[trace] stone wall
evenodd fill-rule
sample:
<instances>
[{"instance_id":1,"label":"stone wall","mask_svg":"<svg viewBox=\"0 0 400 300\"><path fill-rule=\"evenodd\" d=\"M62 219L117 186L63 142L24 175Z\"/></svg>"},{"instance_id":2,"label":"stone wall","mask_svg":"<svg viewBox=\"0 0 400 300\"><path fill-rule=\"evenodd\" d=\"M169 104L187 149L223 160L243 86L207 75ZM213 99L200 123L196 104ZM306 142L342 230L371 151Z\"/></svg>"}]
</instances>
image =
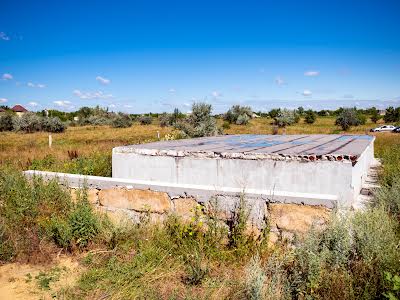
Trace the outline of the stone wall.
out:
<instances>
[{"instance_id":1,"label":"stone wall","mask_svg":"<svg viewBox=\"0 0 400 300\"><path fill-rule=\"evenodd\" d=\"M37 171L24 171L26 177L40 176L46 179L56 179L71 190L73 200L77 198L83 187L87 190L88 199L98 211L107 214L114 222L141 222L145 219L151 222L162 222L171 214L176 215L186 221L190 221L198 211L218 219L223 224L228 226L241 204L245 202L245 208L248 213L248 230L257 235L265 229L270 229L270 238L272 242L282 239L291 239L296 235L302 235L312 226L323 226L329 219L330 207L318 205L307 205L299 203L287 203L284 198L280 201L273 197L252 193L244 192L198 190L189 188L166 185L156 185L148 182L123 179Z\"/></svg>"},{"instance_id":2,"label":"stone wall","mask_svg":"<svg viewBox=\"0 0 400 300\"><path fill-rule=\"evenodd\" d=\"M166 192L116 187L115 188L97 189L91 188L87 190L88 199L98 211L107 214L111 220L117 223L129 221L139 223L145 218L149 218L150 222L163 222L167 216L173 214L179 217L184 221L192 220L197 210L207 215L216 216L223 223L228 224L237 210L241 199L245 204L245 209L249 212L248 229L257 236L267 227L270 231L270 238L272 242L287 239L291 240L296 235L304 235L312 226L321 227L326 223L329 217L330 210L324 207L297 204L271 203L264 201L249 201L244 194L235 197L217 196L206 202L198 202L194 197L183 197L171 198ZM70 188L72 198L76 199L82 191L76 188Z\"/></svg>"}]
</instances>

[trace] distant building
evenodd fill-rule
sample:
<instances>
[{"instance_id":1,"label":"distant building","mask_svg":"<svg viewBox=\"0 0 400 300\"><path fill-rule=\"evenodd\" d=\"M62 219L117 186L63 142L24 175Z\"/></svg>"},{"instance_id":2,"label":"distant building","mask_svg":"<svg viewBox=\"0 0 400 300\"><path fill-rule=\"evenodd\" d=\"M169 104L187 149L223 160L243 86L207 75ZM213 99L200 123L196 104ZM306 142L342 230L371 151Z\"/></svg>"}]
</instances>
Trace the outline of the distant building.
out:
<instances>
[{"instance_id":1,"label":"distant building","mask_svg":"<svg viewBox=\"0 0 400 300\"><path fill-rule=\"evenodd\" d=\"M386 110L379 110L378 112L380 116L385 116L386 112Z\"/></svg>"},{"instance_id":2,"label":"distant building","mask_svg":"<svg viewBox=\"0 0 400 300\"><path fill-rule=\"evenodd\" d=\"M11 110L15 112L17 115L18 116L20 117L27 112L29 111L22 106L18 104L14 106Z\"/></svg>"}]
</instances>

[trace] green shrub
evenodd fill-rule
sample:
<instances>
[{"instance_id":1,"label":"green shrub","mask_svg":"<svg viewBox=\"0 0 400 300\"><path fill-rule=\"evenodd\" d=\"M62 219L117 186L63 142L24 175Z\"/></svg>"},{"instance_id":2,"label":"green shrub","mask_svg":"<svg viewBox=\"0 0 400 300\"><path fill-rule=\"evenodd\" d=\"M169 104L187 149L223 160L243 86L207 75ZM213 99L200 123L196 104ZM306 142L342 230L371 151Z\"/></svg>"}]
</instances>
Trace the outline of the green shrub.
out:
<instances>
[{"instance_id":1,"label":"green shrub","mask_svg":"<svg viewBox=\"0 0 400 300\"><path fill-rule=\"evenodd\" d=\"M13 129L13 117L12 115L7 113L8 114L2 115L0 115L0 132L5 131L12 131Z\"/></svg>"},{"instance_id":2,"label":"green shrub","mask_svg":"<svg viewBox=\"0 0 400 300\"><path fill-rule=\"evenodd\" d=\"M115 128L126 128L131 127L133 123L132 120L128 114L118 113L120 114L116 114L114 118L113 116L111 123L111 126Z\"/></svg>"},{"instance_id":3,"label":"green shrub","mask_svg":"<svg viewBox=\"0 0 400 300\"><path fill-rule=\"evenodd\" d=\"M140 116L138 119L139 123L142 125L150 125L152 122L152 117L150 116Z\"/></svg>"},{"instance_id":4,"label":"green shrub","mask_svg":"<svg viewBox=\"0 0 400 300\"><path fill-rule=\"evenodd\" d=\"M292 125L298 122L299 121L299 117L295 110L281 109L283 110L279 110L276 117L274 118L275 122L275 126L276 125L279 127L284 127Z\"/></svg>"},{"instance_id":5,"label":"green shrub","mask_svg":"<svg viewBox=\"0 0 400 300\"><path fill-rule=\"evenodd\" d=\"M250 117L248 115L244 114L241 115L240 114L236 121L236 124L239 125L247 125L249 123Z\"/></svg>"},{"instance_id":6,"label":"green shrub","mask_svg":"<svg viewBox=\"0 0 400 300\"><path fill-rule=\"evenodd\" d=\"M246 125L249 121L253 114L252 109L248 106L233 105L227 112L224 116L224 120L225 120L232 124L242 125Z\"/></svg>"},{"instance_id":7,"label":"green shrub","mask_svg":"<svg viewBox=\"0 0 400 300\"><path fill-rule=\"evenodd\" d=\"M79 195L76 203L72 203L70 195L56 180L45 182L39 177L35 177L28 181L20 172L8 169L0 169L0 261L6 261L17 258L30 260L34 256L46 260L52 259L44 250L42 242L53 242L58 246L69 250L73 245L81 248L85 247L98 236L102 229L102 223L87 200L87 195L85 191Z\"/></svg>"},{"instance_id":8,"label":"green shrub","mask_svg":"<svg viewBox=\"0 0 400 300\"><path fill-rule=\"evenodd\" d=\"M246 270L246 290L248 299L253 300L260 300L264 299L263 289L264 285L265 277L265 273L259 257L258 255L251 257L250 261L246 267L245 272Z\"/></svg>"},{"instance_id":9,"label":"green shrub","mask_svg":"<svg viewBox=\"0 0 400 300\"><path fill-rule=\"evenodd\" d=\"M175 125L177 129L181 130L184 136L192 137L215 136L220 132L217 126L216 120L211 115L212 107L210 104L202 103L194 103L192 106L192 112L190 116L185 120L178 121Z\"/></svg>"},{"instance_id":10,"label":"green shrub","mask_svg":"<svg viewBox=\"0 0 400 300\"><path fill-rule=\"evenodd\" d=\"M36 132L42 130L42 118L40 117L36 114L32 112L26 112L28 113L24 113L21 117L14 117L13 120L13 126L15 131L20 131L28 133Z\"/></svg>"},{"instance_id":11,"label":"green shrub","mask_svg":"<svg viewBox=\"0 0 400 300\"><path fill-rule=\"evenodd\" d=\"M377 109L375 107L372 111L371 116L371 121L374 123L376 123L382 118L379 113Z\"/></svg>"},{"instance_id":12,"label":"green shrub","mask_svg":"<svg viewBox=\"0 0 400 300\"><path fill-rule=\"evenodd\" d=\"M400 253L398 248L400 240L398 234L397 228L398 224L387 215L387 213L383 207L377 207L377 208L362 212L356 213L352 222L355 242L354 245L356 252L367 264L374 265L377 271L390 271L395 273L400 271Z\"/></svg>"},{"instance_id":13,"label":"green shrub","mask_svg":"<svg viewBox=\"0 0 400 300\"><path fill-rule=\"evenodd\" d=\"M231 128L230 123L226 121L224 122L223 123L222 128L225 130L227 130Z\"/></svg>"},{"instance_id":14,"label":"green shrub","mask_svg":"<svg viewBox=\"0 0 400 300\"><path fill-rule=\"evenodd\" d=\"M163 114L159 115L158 120L159 118L159 123L161 127L164 127L172 125L171 123L172 119L170 115L166 113L161 113Z\"/></svg>"},{"instance_id":15,"label":"green shrub","mask_svg":"<svg viewBox=\"0 0 400 300\"><path fill-rule=\"evenodd\" d=\"M41 126L41 130L48 132L57 133L64 132L66 128L66 125L57 117L53 117L55 118L42 118Z\"/></svg>"},{"instance_id":16,"label":"green shrub","mask_svg":"<svg viewBox=\"0 0 400 300\"><path fill-rule=\"evenodd\" d=\"M312 110L308 110L306 111L305 112L305 123L309 124L313 124L316 120L316 115L314 111Z\"/></svg>"},{"instance_id":17,"label":"green shrub","mask_svg":"<svg viewBox=\"0 0 400 300\"><path fill-rule=\"evenodd\" d=\"M400 177L395 177L391 183L383 186L377 190L376 194L377 204L381 205L387 209L390 214L396 217L400 221Z\"/></svg>"},{"instance_id":18,"label":"green shrub","mask_svg":"<svg viewBox=\"0 0 400 300\"><path fill-rule=\"evenodd\" d=\"M350 108L344 108L339 114L337 118L336 117L335 125L339 126L343 129L342 130L346 131L352 126L356 126L360 125L364 123L365 125L366 118L358 113L356 109Z\"/></svg>"}]
</instances>

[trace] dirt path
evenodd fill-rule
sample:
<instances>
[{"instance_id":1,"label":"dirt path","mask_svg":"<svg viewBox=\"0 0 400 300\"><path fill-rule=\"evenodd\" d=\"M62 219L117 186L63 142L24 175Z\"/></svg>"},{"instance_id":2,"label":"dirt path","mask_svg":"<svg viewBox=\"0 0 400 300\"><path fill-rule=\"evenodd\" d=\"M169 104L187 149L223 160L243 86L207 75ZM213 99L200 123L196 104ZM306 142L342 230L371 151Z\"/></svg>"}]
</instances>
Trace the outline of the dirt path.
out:
<instances>
[{"instance_id":1,"label":"dirt path","mask_svg":"<svg viewBox=\"0 0 400 300\"><path fill-rule=\"evenodd\" d=\"M0 300L22 300L53 299L52 295L60 289L70 287L76 282L82 270L77 260L70 257L61 257L51 265L42 266L16 263L12 263L0 266Z\"/></svg>"}]
</instances>

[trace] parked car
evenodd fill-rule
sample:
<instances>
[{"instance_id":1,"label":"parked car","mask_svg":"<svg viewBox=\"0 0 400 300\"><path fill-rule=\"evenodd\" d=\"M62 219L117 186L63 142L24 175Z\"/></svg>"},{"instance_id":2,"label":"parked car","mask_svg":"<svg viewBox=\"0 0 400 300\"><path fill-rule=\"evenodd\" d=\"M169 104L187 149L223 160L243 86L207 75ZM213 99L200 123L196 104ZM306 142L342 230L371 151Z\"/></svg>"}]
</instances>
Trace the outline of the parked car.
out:
<instances>
[{"instance_id":1,"label":"parked car","mask_svg":"<svg viewBox=\"0 0 400 300\"><path fill-rule=\"evenodd\" d=\"M384 125L380 126L376 128L371 129L370 131L373 132L386 132L393 131L396 127L392 125Z\"/></svg>"},{"instance_id":2,"label":"parked car","mask_svg":"<svg viewBox=\"0 0 400 300\"><path fill-rule=\"evenodd\" d=\"M400 126L398 127L396 127L396 128L391 131L395 133L400 133Z\"/></svg>"}]
</instances>

